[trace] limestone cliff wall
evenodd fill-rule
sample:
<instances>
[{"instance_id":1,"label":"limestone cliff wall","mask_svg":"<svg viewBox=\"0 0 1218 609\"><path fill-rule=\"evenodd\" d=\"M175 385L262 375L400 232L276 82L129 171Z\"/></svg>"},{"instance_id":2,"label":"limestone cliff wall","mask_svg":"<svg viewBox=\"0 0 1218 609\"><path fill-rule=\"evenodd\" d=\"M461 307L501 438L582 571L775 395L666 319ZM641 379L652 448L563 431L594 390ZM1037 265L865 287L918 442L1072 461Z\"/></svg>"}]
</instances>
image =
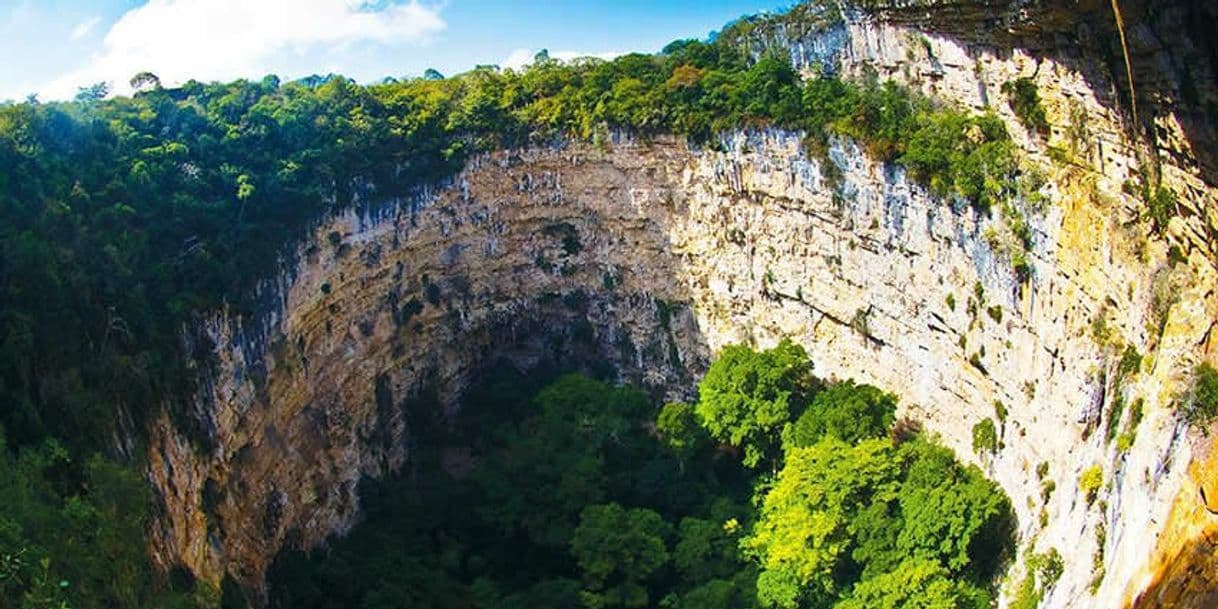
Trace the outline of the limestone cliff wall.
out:
<instances>
[{"instance_id":1,"label":"limestone cliff wall","mask_svg":"<svg viewBox=\"0 0 1218 609\"><path fill-rule=\"evenodd\" d=\"M531 351L513 344L513 337L545 337L537 351L587 318L588 343L637 381L658 387L687 388L714 349L735 341L768 345L788 335L808 347L820 375L868 381L902 394L902 408L964 457L981 465L1013 496L1023 544L1077 558L1049 598L1050 606L1113 606L1146 567L1146 552L1185 485L1192 451L1167 404L1181 372L1207 340L1216 317L1212 266L1199 254L1174 272L1185 276L1162 338L1142 349L1154 358L1125 390L1146 400L1146 416L1132 450L1120 457L1098 428L1109 397L1102 372L1114 357L1091 336L1099 312L1130 341L1145 345L1145 323L1155 276L1121 238L1097 239L1095 222L1107 213L1091 199L1063 197L1039 221L1034 277L1022 285L985 236L990 221L927 196L896 169L873 164L847 141L835 144L829 157L844 171L839 191L826 184L819 161L803 155L797 134L764 132L732 135L724 152L692 150L679 141L621 141L604 151L582 146L500 153L472 163L454 186L416 204L393 204L368 215L346 214L318 227L269 322L252 341L240 321L219 316L209 327L220 361L199 407L213 420L212 449L201 452L166 425L159 430L151 472L168 508L158 553L215 579L226 570L255 585L275 551L286 543L309 546L351 525L358 516L357 481L396 468L408 458L409 426L403 402L430 381L452 397L472 371L497 354ZM1003 449L991 458L971 451L971 425L994 414L995 400L1008 406ZM1105 509L1086 502L1076 488L1082 469L1103 464L1109 486L1101 495ZM1107 523L1106 577L1095 597L1088 593L1099 522ZM1044 503L1036 467L1044 461L1058 490Z\"/></svg>"},{"instance_id":2,"label":"limestone cliff wall","mask_svg":"<svg viewBox=\"0 0 1218 609\"><path fill-rule=\"evenodd\" d=\"M664 200L637 201L635 191L662 191L669 161L661 155L620 154L611 163L584 149L548 149L478 158L451 187L410 201L395 201L340 215L321 222L279 279L262 287L266 308L252 321L220 313L199 328L199 346L213 351L215 366L201 372L204 383L194 407L204 438L186 438L165 419L154 432L150 474L164 504L164 523L155 529L154 552L163 564L181 563L214 583L226 572L256 588L276 551L284 545L310 547L347 528L358 518L358 481L399 469L408 457L411 425L445 418L472 373L503 356L526 368L545 359L581 358L613 362L628 380L651 387L689 387L707 355L676 278L675 260L659 219L672 216Z\"/></svg>"},{"instance_id":3,"label":"limestone cliff wall","mask_svg":"<svg viewBox=\"0 0 1218 609\"><path fill-rule=\"evenodd\" d=\"M357 483L409 464L411 431L422 418L443 418L472 374L498 356L526 363L550 356L603 358L617 365L623 378L669 392L688 391L716 348L739 340L765 346L787 336L808 347L820 375L872 382L902 395L902 410L997 480L1012 498L1018 515L1021 549L1058 549L1067 560L1064 576L1045 596L1045 607L1116 607L1140 599L1141 606L1209 606L1203 593L1216 559L1205 535L1215 528L1197 489L1212 482L1209 440L1178 425L1173 406L1189 368L1215 356L1215 192L1192 133L1167 106L1154 120L1161 136L1151 146L1132 137L1110 73L1078 55L1036 44L921 31L899 13L880 19L848 12L845 21L782 43L802 67L899 78L944 100L998 111L1046 179L1046 207L1024 206L1035 230L1031 279L1020 281L1011 269L1003 222L930 197L895 168L875 164L848 141L836 141L825 160L805 156L797 133L729 133L718 150L697 149L667 137L642 142L622 135L601 149L579 144L498 153L475 159L451 184L407 201L382 202L321 220L278 276L261 288L264 306L252 319L218 313L194 332L192 348L215 354L194 406L202 437L188 439L165 420L154 430L149 472L164 506L152 549L162 565L182 564L213 583L226 573L255 588L276 551L285 546L311 547L359 519ZM1158 158L1164 183L1180 196L1183 210L1163 238L1149 237L1140 202L1121 187L1148 158ZM1147 355L1139 371L1119 387L1127 403L1143 398L1145 415L1132 446L1123 453L1106 436L1118 342ZM1002 100L1000 84L1020 75L1036 79L1053 127L1047 139L1024 130ZM974 455L970 428L995 413L995 401L1006 407L1002 449L995 455ZM1105 486L1091 503L1077 489L1080 473L1092 464L1103 467Z\"/></svg>"}]
</instances>

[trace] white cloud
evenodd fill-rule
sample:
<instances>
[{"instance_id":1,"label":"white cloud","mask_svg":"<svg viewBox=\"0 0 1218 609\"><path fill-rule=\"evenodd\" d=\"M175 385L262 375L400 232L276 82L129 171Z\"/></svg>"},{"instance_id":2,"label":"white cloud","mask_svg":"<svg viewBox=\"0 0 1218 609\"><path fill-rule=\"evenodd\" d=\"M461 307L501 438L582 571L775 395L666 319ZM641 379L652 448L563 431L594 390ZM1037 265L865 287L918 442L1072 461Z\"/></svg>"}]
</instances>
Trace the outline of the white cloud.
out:
<instances>
[{"instance_id":1,"label":"white cloud","mask_svg":"<svg viewBox=\"0 0 1218 609\"><path fill-rule=\"evenodd\" d=\"M153 0L122 15L105 34L103 49L88 60L83 67L58 77L41 91L43 97L60 99L72 96L80 85L107 80L119 91L126 91L128 78L141 71L152 71L167 85L191 79L206 81L262 76L287 58L325 49L338 50L355 43L378 43L383 44L424 43L447 26L436 9L414 0Z\"/></svg>"},{"instance_id":2,"label":"white cloud","mask_svg":"<svg viewBox=\"0 0 1218 609\"><path fill-rule=\"evenodd\" d=\"M75 41L79 40L90 34L100 21L100 17L94 16L80 23L74 27L70 34L70 40Z\"/></svg>"},{"instance_id":3,"label":"white cloud","mask_svg":"<svg viewBox=\"0 0 1218 609\"><path fill-rule=\"evenodd\" d=\"M521 48L514 50L501 62L500 67L507 69L521 69L533 63L535 56L539 51ZM611 51L592 53L565 50L561 51L549 51L549 56L553 59L568 61L579 58L590 57L609 60L624 54L620 52Z\"/></svg>"}]
</instances>

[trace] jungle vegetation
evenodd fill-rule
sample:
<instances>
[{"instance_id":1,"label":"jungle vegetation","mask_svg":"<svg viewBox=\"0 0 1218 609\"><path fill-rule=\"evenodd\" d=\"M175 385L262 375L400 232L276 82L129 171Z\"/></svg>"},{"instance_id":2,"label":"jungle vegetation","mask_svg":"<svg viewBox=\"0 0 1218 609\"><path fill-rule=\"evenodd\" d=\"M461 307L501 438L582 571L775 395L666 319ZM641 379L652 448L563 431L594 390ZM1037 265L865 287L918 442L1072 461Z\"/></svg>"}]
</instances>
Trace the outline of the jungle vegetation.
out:
<instances>
[{"instance_id":1,"label":"jungle vegetation","mask_svg":"<svg viewBox=\"0 0 1218 609\"><path fill-rule=\"evenodd\" d=\"M283 609L412 607L464 609L661 607L679 609L923 607L985 609L994 603L996 571L1012 549L1012 511L1007 497L974 466L961 465L951 452L909 426L893 425L897 398L870 385L817 380L804 349L785 341L770 350L728 346L699 384L697 403L656 405L644 392L575 374L560 375L545 383L503 366L466 399L456 426L436 425L417 449L414 473L364 488L368 520L321 550L283 552L270 572L270 606ZM473 465L446 469L444 455L460 453Z\"/></svg>"}]
</instances>

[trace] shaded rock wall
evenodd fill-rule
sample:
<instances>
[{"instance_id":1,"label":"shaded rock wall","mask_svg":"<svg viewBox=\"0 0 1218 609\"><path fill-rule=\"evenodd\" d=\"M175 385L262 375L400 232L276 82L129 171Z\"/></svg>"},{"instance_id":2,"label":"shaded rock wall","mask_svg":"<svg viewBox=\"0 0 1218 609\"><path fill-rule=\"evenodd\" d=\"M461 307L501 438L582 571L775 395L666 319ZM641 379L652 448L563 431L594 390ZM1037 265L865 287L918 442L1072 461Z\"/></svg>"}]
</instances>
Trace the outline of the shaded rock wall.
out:
<instances>
[{"instance_id":1,"label":"shaded rock wall","mask_svg":"<svg viewBox=\"0 0 1218 609\"><path fill-rule=\"evenodd\" d=\"M414 201L392 203L338 216L320 224L281 279L264 287L270 305L253 321L220 314L202 326L200 341L214 347L216 366L206 373L195 410L206 431L204 442L191 441L163 420L154 433L151 474L165 507L153 550L165 565L179 561L213 582L227 570L241 582L257 587L274 552L286 543L310 547L352 525L358 513L357 483L364 476L378 477L401 466L409 453L410 416L443 417L478 367L505 356L524 366L579 350L614 364L628 380L651 387L689 387L688 371L703 366L707 355L675 278L675 260L657 218L671 214L662 201L637 201L631 188L667 187L663 157L622 156L616 163L589 157L589 150L547 150L484 157L472 163L452 187ZM410 403L424 391L437 393L442 412L411 412Z\"/></svg>"}]
</instances>

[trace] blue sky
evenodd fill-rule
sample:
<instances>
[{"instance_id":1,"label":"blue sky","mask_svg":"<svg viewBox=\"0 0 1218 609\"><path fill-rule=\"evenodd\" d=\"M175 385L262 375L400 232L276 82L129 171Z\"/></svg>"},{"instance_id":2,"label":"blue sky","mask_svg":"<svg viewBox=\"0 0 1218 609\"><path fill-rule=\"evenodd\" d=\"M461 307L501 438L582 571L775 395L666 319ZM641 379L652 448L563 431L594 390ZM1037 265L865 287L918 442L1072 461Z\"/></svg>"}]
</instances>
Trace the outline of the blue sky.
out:
<instances>
[{"instance_id":1,"label":"blue sky","mask_svg":"<svg viewBox=\"0 0 1218 609\"><path fill-rule=\"evenodd\" d=\"M154 71L168 86L189 79L216 80L259 77L272 72L288 80L311 74L342 73L365 83L387 76L413 76L432 66L449 75L482 64L517 65L544 47L554 56L607 55L632 51L656 51L672 39L702 37L738 16L780 7L784 0L561 0L537 1L469 0L0 0L0 57L0 99L19 99L36 92L43 99L70 98L79 86L101 81L110 82L118 92L125 92L125 82L138 71Z\"/></svg>"}]
</instances>

